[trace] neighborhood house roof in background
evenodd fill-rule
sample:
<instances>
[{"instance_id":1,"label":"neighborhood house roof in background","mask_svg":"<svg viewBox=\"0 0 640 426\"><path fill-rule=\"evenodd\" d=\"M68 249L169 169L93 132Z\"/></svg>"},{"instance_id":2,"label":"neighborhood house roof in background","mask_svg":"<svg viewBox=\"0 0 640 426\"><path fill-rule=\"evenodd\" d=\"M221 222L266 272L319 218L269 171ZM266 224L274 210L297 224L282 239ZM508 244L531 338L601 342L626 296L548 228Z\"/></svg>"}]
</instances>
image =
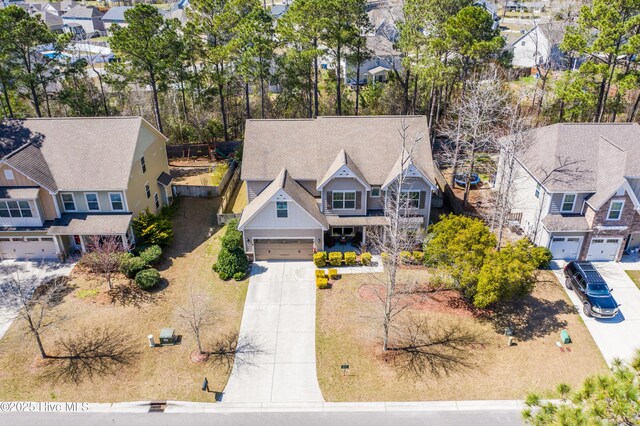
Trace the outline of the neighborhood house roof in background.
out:
<instances>
[{"instance_id":1,"label":"neighborhood house roof in background","mask_svg":"<svg viewBox=\"0 0 640 426\"><path fill-rule=\"evenodd\" d=\"M125 22L125 17L124 15L126 11L133 8L132 6L118 6L110 8L101 19L105 22Z\"/></svg>"},{"instance_id":2,"label":"neighborhood house roof in background","mask_svg":"<svg viewBox=\"0 0 640 426\"><path fill-rule=\"evenodd\" d=\"M5 155L1 160L53 192L60 190L74 191L91 190L125 190L129 183L129 175L141 127L145 123L149 128L153 128L140 117L110 117L108 118L73 118L12 120L0 122L0 156Z\"/></svg>"},{"instance_id":3,"label":"neighborhood house roof in background","mask_svg":"<svg viewBox=\"0 0 640 426\"><path fill-rule=\"evenodd\" d=\"M100 17L104 15L96 8L94 7L87 7L80 5L75 5L65 13L62 17L64 19L83 18L87 18Z\"/></svg>"}]
</instances>

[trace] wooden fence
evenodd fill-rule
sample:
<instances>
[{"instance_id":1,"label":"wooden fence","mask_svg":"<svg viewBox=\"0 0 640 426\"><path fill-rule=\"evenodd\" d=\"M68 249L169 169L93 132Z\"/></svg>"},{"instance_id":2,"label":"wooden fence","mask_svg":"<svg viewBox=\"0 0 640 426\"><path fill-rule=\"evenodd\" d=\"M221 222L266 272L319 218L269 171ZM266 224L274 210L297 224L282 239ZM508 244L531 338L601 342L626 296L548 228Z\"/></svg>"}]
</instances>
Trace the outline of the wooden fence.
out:
<instances>
[{"instance_id":1,"label":"wooden fence","mask_svg":"<svg viewBox=\"0 0 640 426\"><path fill-rule=\"evenodd\" d=\"M436 180L438 185L443 192L452 210L456 214L463 214L463 208L460 202L454 193L452 189L436 163L434 161L434 168Z\"/></svg>"},{"instance_id":2,"label":"wooden fence","mask_svg":"<svg viewBox=\"0 0 640 426\"><path fill-rule=\"evenodd\" d=\"M166 146L168 158L180 158L203 157L207 157L212 158L214 150L217 150L223 154L228 155L234 152L240 147L241 143L240 141L231 141L227 142L223 142L207 144L171 144Z\"/></svg>"},{"instance_id":3,"label":"wooden fence","mask_svg":"<svg viewBox=\"0 0 640 426\"><path fill-rule=\"evenodd\" d=\"M176 184L172 185L173 189L173 195L176 196L191 197L208 198L217 197L226 190L235 171L240 169L239 168L236 162L231 162L229 168L223 177L219 185L215 186L201 185L186 185Z\"/></svg>"},{"instance_id":4,"label":"wooden fence","mask_svg":"<svg viewBox=\"0 0 640 426\"><path fill-rule=\"evenodd\" d=\"M241 215L241 213L225 213L229 203L232 199L234 194L240 183L240 167L237 167L235 171L229 181L224 191L221 196L221 202L216 216L218 225L222 225L226 223L230 220L234 218L239 218Z\"/></svg>"}]
</instances>

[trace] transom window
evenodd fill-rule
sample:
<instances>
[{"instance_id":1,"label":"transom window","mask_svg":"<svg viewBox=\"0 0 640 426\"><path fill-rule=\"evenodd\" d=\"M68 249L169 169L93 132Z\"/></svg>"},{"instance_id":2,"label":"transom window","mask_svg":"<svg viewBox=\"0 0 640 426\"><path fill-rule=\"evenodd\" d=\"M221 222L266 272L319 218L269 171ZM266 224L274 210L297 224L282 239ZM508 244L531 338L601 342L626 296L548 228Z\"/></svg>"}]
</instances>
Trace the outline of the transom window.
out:
<instances>
[{"instance_id":1,"label":"transom window","mask_svg":"<svg viewBox=\"0 0 640 426\"><path fill-rule=\"evenodd\" d=\"M288 203L285 201L280 201L276 202L276 210L277 218L287 218L288 216Z\"/></svg>"},{"instance_id":2,"label":"transom window","mask_svg":"<svg viewBox=\"0 0 640 426\"><path fill-rule=\"evenodd\" d=\"M95 193L86 193L85 196L86 201L88 210L93 211L101 210L100 209L98 198L98 195Z\"/></svg>"},{"instance_id":3,"label":"transom window","mask_svg":"<svg viewBox=\"0 0 640 426\"><path fill-rule=\"evenodd\" d=\"M576 199L576 194L564 194L561 207L561 212L572 212L574 209L574 207Z\"/></svg>"},{"instance_id":4,"label":"transom window","mask_svg":"<svg viewBox=\"0 0 640 426\"><path fill-rule=\"evenodd\" d=\"M61 196L62 201L63 205L65 211L75 211L76 207L74 198L73 194L69 193L62 193Z\"/></svg>"},{"instance_id":5,"label":"transom window","mask_svg":"<svg viewBox=\"0 0 640 426\"><path fill-rule=\"evenodd\" d=\"M0 201L0 217L23 218L28 218L33 217L33 215L28 201Z\"/></svg>"},{"instance_id":6,"label":"transom window","mask_svg":"<svg viewBox=\"0 0 640 426\"><path fill-rule=\"evenodd\" d=\"M147 182L145 185L145 191L147 199L149 199L151 197L151 193L149 184Z\"/></svg>"},{"instance_id":7,"label":"transom window","mask_svg":"<svg viewBox=\"0 0 640 426\"><path fill-rule=\"evenodd\" d=\"M371 189L371 197L380 197L381 189L381 187L379 186L372 186Z\"/></svg>"},{"instance_id":8,"label":"transom window","mask_svg":"<svg viewBox=\"0 0 640 426\"><path fill-rule=\"evenodd\" d=\"M160 206L160 205L158 193L154 193L154 200L156 208L157 210Z\"/></svg>"},{"instance_id":9,"label":"transom window","mask_svg":"<svg viewBox=\"0 0 640 426\"><path fill-rule=\"evenodd\" d=\"M140 160L142 172L144 174L146 171L146 164L144 156L143 155Z\"/></svg>"},{"instance_id":10,"label":"transom window","mask_svg":"<svg viewBox=\"0 0 640 426\"><path fill-rule=\"evenodd\" d=\"M335 236L347 236L354 235L354 228L352 227L336 227L332 228L332 235Z\"/></svg>"},{"instance_id":11,"label":"transom window","mask_svg":"<svg viewBox=\"0 0 640 426\"><path fill-rule=\"evenodd\" d=\"M333 193L332 208L335 209L355 209L356 191L334 191Z\"/></svg>"},{"instance_id":12,"label":"transom window","mask_svg":"<svg viewBox=\"0 0 640 426\"><path fill-rule=\"evenodd\" d=\"M116 211L120 211L124 210L124 206L123 202L122 195L121 193L110 193L109 196L111 204L112 210Z\"/></svg>"},{"instance_id":13,"label":"transom window","mask_svg":"<svg viewBox=\"0 0 640 426\"><path fill-rule=\"evenodd\" d=\"M610 202L609 210L607 216L607 220L619 220L621 217L622 212L624 204L624 200L615 200Z\"/></svg>"},{"instance_id":14,"label":"transom window","mask_svg":"<svg viewBox=\"0 0 640 426\"><path fill-rule=\"evenodd\" d=\"M419 208L420 200L420 191L403 191L403 195L404 201L407 205L408 208Z\"/></svg>"}]
</instances>

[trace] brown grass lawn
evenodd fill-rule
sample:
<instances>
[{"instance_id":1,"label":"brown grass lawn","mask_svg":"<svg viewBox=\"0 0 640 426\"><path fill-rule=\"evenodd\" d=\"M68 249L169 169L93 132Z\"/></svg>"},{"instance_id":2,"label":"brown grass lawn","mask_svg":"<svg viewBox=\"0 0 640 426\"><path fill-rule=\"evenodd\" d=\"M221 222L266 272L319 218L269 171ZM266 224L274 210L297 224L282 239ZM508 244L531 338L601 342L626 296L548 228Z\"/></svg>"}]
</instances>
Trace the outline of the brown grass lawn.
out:
<instances>
[{"instance_id":1,"label":"brown grass lawn","mask_svg":"<svg viewBox=\"0 0 640 426\"><path fill-rule=\"evenodd\" d=\"M365 289L377 281L369 275L346 275L335 283L332 289L317 292L317 365L319 381L325 399L329 401L379 401L497 399L521 399L530 391L548 392L561 382L576 385L589 375L607 371L605 362L583 323L573 310L565 293L552 273L544 271L534 293L512 307L509 313L500 316L501 320L482 319L468 309L441 293L428 300L417 301L407 313L415 317L425 316L432 325L454 323L476 331L483 340L483 344L471 351L475 366L469 370L456 371L449 376L427 376L422 379L399 374L392 361L381 357L381 341L382 329L378 314L381 310L380 302L366 295ZM563 327L568 330L574 342L563 353L555 344ZM506 325L514 329L517 346L507 347L507 337L502 334ZM402 271L422 281L428 280L428 271ZM342 376L340 364L350 363L350 375Z\"/></svg>"},{"instance_id":2,"label":"brown grass lawn","mask_svg":"<svg viewBox=\"0 0 640 426\"><path fill-rule=\"evenodd\" d=\"M241 185L237 188L233 195L233 199L228 204L226 213L242 213L243 209L247 206L247 187L246 182L243 181Z\"/></svg>"},{"instance_id":3,"label":"brown grass lawn","mask_svg":"<svg viewBox=\"0 0 640 426\"><path fill-rule=\"evenodd\" d=\"M176 239L165 255L164 263L159 268L168 285L153 294L155 302L144 304L141 308L111 304L107 299L105 282L75 272L71 282L76 288L55 309L56 314L68 316L59 326L46 332L44 338L46 348L52 354L56 353L56 340L66 335L76 335L79 331L107 325L120 329L130 336L140 352L129 366L121 368L118 373L85 380L78 384L62 382L49 378L56 367L56 360L44 366L39 358L34 339L25 333L24 323L15 322L0 343L0 400L48 400L102 402L142 400L179 400L212 401L214 396L201 391L201 383L206 375L211 390L221 391L228 380L229 370L209 363L195 364L189 358L195 347L195 341L186 325L181 324L177 314L177 305L185 305L188 284L211 299L211 307L216 317L215 324L206 330L205 342L226 333L238 331L247 288L247 282L221 282L210 268L219 249L221 230L214 225L217 202L212 200L184 198L174 221ZM164 327L176 327L176 333L182 335L182 342L179 346L148 348L147 334L154 334L157 342L159 330Z\"/></svg>"},{"instance_id":4,"label":"brown grass lawn","mask_svg":"<svg viewBox=\"0 0 640 426\"><path fill-rule=\"evenodd\" d=\"M628 273L627 274L640 290L640 271L634 270L628 270L624 272Z\"/></svg>"}]
</instances>

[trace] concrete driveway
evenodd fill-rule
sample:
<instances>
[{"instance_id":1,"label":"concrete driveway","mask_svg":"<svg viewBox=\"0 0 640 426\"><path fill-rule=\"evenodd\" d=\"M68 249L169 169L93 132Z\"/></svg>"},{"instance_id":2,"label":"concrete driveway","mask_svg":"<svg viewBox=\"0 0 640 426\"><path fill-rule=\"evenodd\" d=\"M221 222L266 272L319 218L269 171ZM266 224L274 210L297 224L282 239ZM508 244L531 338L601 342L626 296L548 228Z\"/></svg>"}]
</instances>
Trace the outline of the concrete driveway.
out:
<instances>
[{"instance_id":1,"label":"concrete driveway","mask_svg":"<svg viewBox=\"0 0 640 426\"><path fill-rule=\"evenodd\" d=\"M263 352L248 360L251 364L243 365L235 364L222 398L222 402L264 402L283 403L322 402L323 398L318 384L316 372L315 337L316 298L314 278L315 267L312 262L282 261L261 261L253 263L247 297L245 303L239 338L253 339Z\"/></svg>"},{"instance_id":2,"label":"concrete driveway","mask_svg":"<svg viewBox=\"0 0 640 426\"><path fill-rule=\"evenodd\" d=\"M43 282L57 276L65 276L69 274L73 268L74 264L64 264L53 262L6 261L0 261L0 339L6 333L16 315L17 309L16 305L11 305L5 296L10 293L13 280L17 278L31 288L31 292Z\"/></svg>"},{"instance_id":3,"label":"concrete driveway","mask_svg":"<svg viewBox=\"0 0 640 426\"><path fill-rule=\"evenodd\" d=\"M613 319L601 319L589 318L584 315L581 302L573 290L569 290L565 288L571 300L578 310L587 327L608 364L610 365L614 358L629 360L633 355L636 349L640 347L640 291L624 271L622 264L614 262L592 262L612 290L612 294L620 306L620 313ZM564 262L553 269L563 286L565 281L563 272Z\"/></svg>"}]
</instances>

